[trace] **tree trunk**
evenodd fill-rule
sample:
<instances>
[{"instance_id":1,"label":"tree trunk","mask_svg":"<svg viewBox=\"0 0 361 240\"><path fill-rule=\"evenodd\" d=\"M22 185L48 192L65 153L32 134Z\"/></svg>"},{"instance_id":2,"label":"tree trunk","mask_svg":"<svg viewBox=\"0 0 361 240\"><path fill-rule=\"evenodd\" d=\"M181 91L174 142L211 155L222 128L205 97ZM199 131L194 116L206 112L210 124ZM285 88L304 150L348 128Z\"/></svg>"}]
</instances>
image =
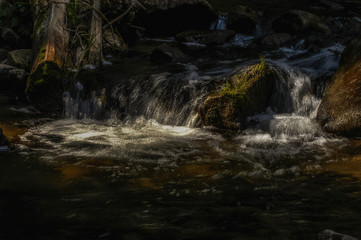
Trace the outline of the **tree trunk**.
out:
<instances>
[{"instance_id":1,"label":"tree trunk","mask_svg":"<svg viewBox=\"0 0 361 240\"><path fill-rule=\"evenodd\" d=\"M99 13L101 5L101 1L99 0L93 0L93 10L92 17L90 34L91 42L89 53L89 64L92 64L97 66L101 64L102 62L102 38L103 40L102 33L102 19Z\"/></svg>"},{"instance_id":2,"label":"tree trunk","mask_svg":"<svg viewBox=\"0 0 361 240\"><path fill-rule=\"evenodd\" d=\"M70 0L62 0L55 2L48 0L35 0L34 2L36 15L34 26L34 48L37 53L27 84L26 93L30 101L34 104L41 110L56 110L61 109L62 101L63 83L63 74L62 69L66 64L68 48L68 40L69 36L66 30L66 5Z\"/></svg>"}]
</instances>

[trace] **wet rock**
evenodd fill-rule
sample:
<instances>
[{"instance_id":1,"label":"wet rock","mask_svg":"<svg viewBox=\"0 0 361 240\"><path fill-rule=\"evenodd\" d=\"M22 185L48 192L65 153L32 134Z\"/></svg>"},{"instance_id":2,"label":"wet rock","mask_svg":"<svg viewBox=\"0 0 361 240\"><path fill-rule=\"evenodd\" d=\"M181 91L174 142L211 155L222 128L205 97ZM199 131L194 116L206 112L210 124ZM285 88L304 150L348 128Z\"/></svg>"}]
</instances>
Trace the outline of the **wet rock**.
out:
<instances>
[{"instance_id":1,"label":"wet rock","mask_svg":"<svg viewBox=\"0 0 361 240\"><path fill-rule=\"evenodd\" d=\"M315 15L311 13L300 10L292 10L285 13L273 21L272 25L272 29L277 33L281 33L285 32L290 34L307 33L311 32L328 33L327 26L323 24L323 22Z\"/></svg>"},{"instance_id":2,"label":"wet rock","mask_svg":"<svg viewBox=\"0 0 361 240\"><path fill-rule=\"evenodd\" d=\"M6 137L3 133L3 131L1 127L0 128L0 154L3 154L9 152L10 148L12 148L13 147L11 143Z\"/></svg>"},{"instance_id":3,"label":"wet rock","mask_svg":"<svg viewBox=\"0 0 361 240\"><path fill-rule=\"evenodd\" d=\"M323 230L325 231L320 232L318 236L318 239L321 240L359 240L355 238L347 235L335 232L331 230Z\"/></svg>"},{"instance_id":4,"label":"wet rock","mask_svg":"<svg viewBox=\"0 0 361 240\"><path fill-rule=\"evenodd\" d=\"M262 45L267 49L272 49L277 48L286 43L292 39L291 35L287 33L275 33L277 34L272 34L265 37L262 41Z\"/></svg>"},{"instance_id":5,"label":"wet rock","mask_svg":"<svg viewBox=\"0 0 361 240\"><path fill-rule=\"evenodd\" d=\"M317 119L326 131L338 134L352 137L355 136L361 136L361 57L361 37L353 41L347 46L342 55L339 68L332 78L326 89L317 114Z\"/></svg>"},{"instance_id":6,"label":"wet rock","mask_svg":"<svg viewBox=\"0 0 361 240\"><path fill-rule=\"evenodd\" d=\"M9 64L19 68L28 69L30 69L30 66L32 62L33 54L31 49L18 49L20 50L15 50L9 53L8 56L8 60Z\"/></svg>"},{"instance_id":7,"label":"wet rock","mask_svg":"<svg viewBox=\"0 0 361 240\"><path fill-rule=\"evenodd\" d=\"M16 33L11 29L6 27L2 27L1 29L0 27L0 46L7 46L11 48L15 48L19 46L21 44L21 40L18 34Z\"/></svg>"},{"instance_id":8,"label":"wet rock","mask_svg":"<svg viewBox=\"0 0 361 240\"><path fill-rule=\"evenodd\" d=\"M154 49L150 57L152 61L173 62L188 62L190 58L179 49L175 47L166 44L162 44Z\"/></svg>"},{"instance_id":9,"label":"wet rock","mask_svg":"<svg viewBox=\"0 0 361 240\"><path fill-rule=\"evenodd\" d=\"M221 45L232 39L235 35L235 32L231 30L227 30L223 31L219 30L216 30L212 31L189 31L180 33L176 35L176 40L182 42L188 42L207 45L210 46L217 45Z\"/></svg>"},{"instance_id":10,"label":"wet rock","mask_svg":"<svg viewBox=\"0 0 361 240\"><path fill-rule=\"evenodd\" d=\"M237 32L240 33L250 34L254 32L256 25L258 21L258 13L253 10L247 7L243 6L238 6L235 10L229 13L228 20L228 25L227 23L228 28Z\"/></svg>"},{"instance_id":11,"label":"wet rock","mask_svg":"<svg viewBox=\"0 0 361 240\"><path fill-rule=\"evenodd\" d=\"M123 52L127 52L128 50L128 46L127 44L121 36L109 30L105 30L103 34L103 42L104 40L103 46L106 52L108 50L111 52L116 51Z\"/></svg>"},{"instance_id":12,"label":"wet rock","mask_svg":"<svg viewBox=\"0 0 361 240\"><path fill-rule=\"evenodd\" d=\"M247 125L247 117L264 111L268 105L272 94L275 81L276 74L270 66L261 62L246 69L242 68L238 68L221 81L227 84L220 90L208 96L205 100L200 109L200 113L202 125L207 126L211 126L223 129L233 129L231 130L244 129Z\"/></svg>"},{"instance_id":13,"label":"wet rock","mask_svg":"<svg viewBox=\"0 0 361 240\"><path fill-rule=\"evenodd\" d=\"M158 36L170 36L175 34L181 32L193 29L200 30L206 30L210 28L211 23L217 19L217 15L208 2L203 0L162 0L164 1L156 0L143 0L139 1L144 5L145 9L137 13L135 21L136 25L145 28L145 32L147 35Z\"/></svg>"},{"instance_id":14,"label":"wet rock","mask_svg":"<svg viewBox=\"0 0 361 240\"><path fill-rule=\"evenodd\" d=\"M7 59L8 55L9 52L5 49L0 49L0 62L1 62Z\"/></svg>"},{"instance_id":15,"label":"wet rock","mask_svg":"<svg viewBox=\"0 0 361 240\"><path fill-rule=\"evenodd\" d=\"M0 64L0 91L10 93L15 95L21 98L24 94L25 87L26 81L28 74L24 69L19 69L9 65L4 64Z\"/></svg>"}]
</instances>

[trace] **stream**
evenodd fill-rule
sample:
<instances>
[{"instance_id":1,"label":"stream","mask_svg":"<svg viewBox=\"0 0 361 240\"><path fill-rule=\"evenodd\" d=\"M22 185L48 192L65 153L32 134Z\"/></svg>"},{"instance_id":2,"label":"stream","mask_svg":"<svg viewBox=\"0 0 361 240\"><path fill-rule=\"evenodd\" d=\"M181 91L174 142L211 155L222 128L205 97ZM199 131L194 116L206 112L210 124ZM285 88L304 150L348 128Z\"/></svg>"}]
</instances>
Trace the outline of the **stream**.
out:
<instances>
[{"instance_id":1,"label":"stream","mask_svg":"<svg viewBox=\"0 0 361 240\"><path fill-rule=\"evenodd\" d=\"M173 73L166 71L153 72L145 81L135 77L121 77L122 71L118 73L120 81L104 94L96 94L92 99L84 100L64 92L65 109L63 118L44 117L28 107L14 106L1 96L1 122L5 134L16 141L16 150L7 155L0 155L0 239L175 239L317 239L317 234L324 229L330 229L356 237L361 237L361 141L336 137L323 132L314 119L320 100L313 85L313 79L332 73L337 69L339 58L334 52L343 50L343 46L335 45L308 55L301 42L293 47L280 49L266 54L266 61L277 67L281 77L268 109L263 113L250 117L251 126L243 132L230 132L198 127L199 117L196 110L215 79L230 72L234 66L253 62L246 59L219 61L209 68L199 68L193 64L182 64L184 71ZM105 111L101 101L105 95L112 106ZM75 87L80 91L84 88L79 82ZM118 69L127 68L115 65Z\"/></svg>"}]
</instances>

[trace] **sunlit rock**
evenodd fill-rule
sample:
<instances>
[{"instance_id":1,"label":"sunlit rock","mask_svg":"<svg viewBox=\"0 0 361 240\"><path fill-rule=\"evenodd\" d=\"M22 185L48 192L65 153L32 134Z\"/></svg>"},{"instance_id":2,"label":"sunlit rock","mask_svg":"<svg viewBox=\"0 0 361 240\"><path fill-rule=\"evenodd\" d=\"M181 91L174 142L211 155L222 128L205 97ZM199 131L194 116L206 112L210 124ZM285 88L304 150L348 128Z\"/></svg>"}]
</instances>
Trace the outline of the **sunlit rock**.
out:
<instances>
[{"instance_id":1,"label":"sunlit rock","mask_svg":"<svg viewBox=\"0 0 361 240\"><path fill-rule=\"evenodd\" d=\"M359 38L353 41L347 46L342 55L340 66L327 87L318 111L317 118L323 128L327 131L341 135L352 136L361 136L361 57L361 39Z\"/></svg>"}]
</instances>

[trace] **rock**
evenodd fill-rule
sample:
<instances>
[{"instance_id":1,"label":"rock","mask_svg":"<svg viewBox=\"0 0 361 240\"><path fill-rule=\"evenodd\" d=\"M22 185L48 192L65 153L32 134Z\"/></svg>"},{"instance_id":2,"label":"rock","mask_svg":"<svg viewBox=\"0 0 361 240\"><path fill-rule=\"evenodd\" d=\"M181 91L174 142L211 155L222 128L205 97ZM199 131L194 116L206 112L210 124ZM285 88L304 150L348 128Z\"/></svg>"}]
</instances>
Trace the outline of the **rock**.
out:
<instances>
[{"instance_id":1,"label":"rock","mask_svg":"<svg viewBox=\"0 0 361 240\"><path fill-rule=\"evenodd\" d=\"M0 62L1 62L7 59L8 55L9 52L5 49L0 49Z\"/></svg>"},{"instance_id":2,"label":"rock","mask_svg":"<svg viewBox=\"0 0 361 240\"><path fill-rule=\"evenodd\" d=\"M15 50L9 53L8 56L8 60L9 64L19 68L21 68L29 70L32 62L33 57L33 53L31 49L18 49L20 50Z\"/></svg>"},{"instance_id":3,"label":"rock","mask_svg":"<svg viewBox=\"0 0 361 240\"><path fill-rule=\"evenodd\" d=\"M4 92L11 93L19 97L23 96L24 94L26 79L28 75L28 73L23 69L19 69L9 65L4 64L0 64L0 86L1 86L0 90Z\"/></svg>"},{"instance_id":4,"label":"rock","mask_svg":"<svg viewBox=\"0 0 361 240\"><path fill-rule=\"evenodd\" d=\"M186 55L183 52L177 48L166 44L162 44L154 49L150 57L152 61L173 62L182 62L184 63L189 61L191 59Z\"/></svg>"},{"instance_id":5,"label":"rock","mask_svg":"<svg viewBox=\"0 0 361 240\"><path fill-rule=\"evenodd\" d=\"M188 42L207 45L210 46L217 45L221 45L225 43L231 39L235 36L235 32L231 30L227 30L223 31L219 30L209 31L196 31L192 30L194 31L189 31L180 33L176 35L176 40L182 42Z\"/></svg>"},{"instance_id":6,"label":"rock","mask_svg":"<svg viewBox=\"0 0 361 240\"><path fill-rule=\"evenodd\" d=\"M64 78L65 74L61 68L54 62L47 61L40 64L35 71L30 74L27 80L25 92L28 99L38 110L47 112L58 113L63 110L63 98L62 94L64 90Z\"/></svg>"},{"instance_id":7,"label":"rock","mask_svg":"<svg viewBox=\"0 0 361 240\"><path fill-rule=\"evenodd\" d=\"M128 46L121 36L113 32L108 29L103 32L103 46L105 50L109 49L112 53L114 50L122 52L127 52L128 50Z\"/></svg>"},{"instance_id":8,"label":"rock","mask_svg":"<svg viewBox=\"0 0 361 240\"><path fill-rule=\"evenodd\" d=\"M285 32L291 34L306 33L313 32L324 33L328 33L328 29L317 16L311 13L300 10L292 10L285 13L273 21L272 25L272 29L277 33L281 33Z\"/></svg>"},{"instance_id":9,"label":"rock","mask_svg":"<svg viewBox=\"0 0 361 240\"><path fill-rule=\"evenodd\" d=\"M317 119L321 125L326 131L350 137L361 136L361 38L359 38L354 40L347 46L342 55L339 68L332 78L326 89L317 114Z\"/></svg>"},{"instance_id":10,"label":"rock","mask_svg":"<svg viewBox=\"0 0 361 240\"><path fill-rule=\"evenodd\" d=\"M15 68L16 67L5 64L0 64L0 74L7 74L10 70L15 69Z\"/></svg>"},{"instance_id":11,"label":"rock","mask_svg":"<svg viewBox=\"0 0 361 240\"><path fill-rule=\"evenodd\" d=\"M331 230L325 230L321 232L320 232L318 236L318 239L321 240L359 240L355 238L347 235L338 233Z\"/></svg>"},{"instance_id":12,"label":"rock","mask_svg":"<svg viewBox=\"0 0 361 240\"><path fill-rule=\"evenodd\" d=\"M318 4L318 6L322 7L326 9L330 9L336 11L341 11L345 9L345 7L338 3L332 1L326 0L321 0Z\"/></svg>"},{"instance_id":13,"label":"rock","mask_svg":"<svg viewBox=\"0 0 361 240\"><path fill-rule=\"evenodd\" d=\"M291 35L287 33L275 33L277 34L272 34L265 37L262 41L262 46L266 48L267 49L272 49L277 48L286 43L292 39Z\"/></svg>"},{"instance_id":14,"label":"rock","mask_svg":"<svg viewBox=\"0 0 361 240\"><path fill-rule=\"evenodd\" d=\"M202 125L207 126L212 126L223 129L233 129L231 130L244 129L247 125L247 117L264 111L268 105L272 94L275 82L275 72L270 66L261 61L261 63L251 66L246 69L238 68L226 77L223 82L227 82L226 86L218 92L212 94L206 98L200 109L199 115L200 114Z\"/></svg>"},{"instance_id":15,"label":"rock","mask_svg":"<svg viewBox=\"0 0 361 240\"><path fill-rule=\"evenodd\" d=\"M228 21L227 25L229 29L233 30L239 33L251 34L254 32L256 25L258 21L258 14L253 10L247 7L243 6L238 6L235 10L229 13L228 17Z\"/></svg>"},{"instance_id":16,"label":"rock","mask_svg":"<svg viewBox=\"0 0 361 240\"><path fill-rule=\"evenodd\" d=\"M1 29L0 27L0 46L7 46L11 48L15 48L19 45L21 44L21 40L18 34L17 34L11 29L6 27L2 27Z\"/></svg>"},{"instance_id":17,"label":"rock","mask_svg":"<svg viewBox=\"0 0 361 240\"><path fill-rule=\"evenodd\" d=\"M141 0L141 2L146 9L138 12L135 19L135 25L145 28L145 34L153 36L170 36L175 34L181 32L193 29L198 30L209 30L211 23L217 19L217 15L208 2L204 0Z\"/></svg>"},{"instance_id":18,"label":"rock","mask_svg":"<svg viewBox=\"0 0 361 240\"><path fill-rule=\"evenodd\" d=\"M3 131L1 127L0 128L0 154L6 153L9 152L9 149L14 147L13 146L11 143L6 137L3 133Z\"/></svg>"}]
</instances>

